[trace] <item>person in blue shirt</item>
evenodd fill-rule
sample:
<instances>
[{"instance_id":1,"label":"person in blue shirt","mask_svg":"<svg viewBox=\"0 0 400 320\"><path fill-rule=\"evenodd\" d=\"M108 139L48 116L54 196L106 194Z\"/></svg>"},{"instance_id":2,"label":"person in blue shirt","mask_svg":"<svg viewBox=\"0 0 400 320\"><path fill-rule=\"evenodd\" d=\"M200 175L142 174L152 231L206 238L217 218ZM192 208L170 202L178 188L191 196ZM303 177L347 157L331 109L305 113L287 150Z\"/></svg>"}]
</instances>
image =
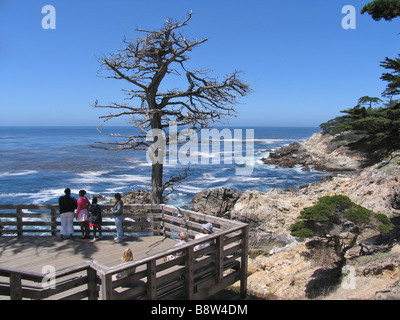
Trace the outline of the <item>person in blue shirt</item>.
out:
<instances>
[{"instance_id":1,"label":"person in blue shirt","mask_svg":"<svg viewBox=\"0 0 400 320\"><path fill-rule=\"evenodd\" d=\"M114 216L117 234L116 238L113 240L117 243L122 241L123 239L123 228L122 224L123 218L123 202L121 199L122 197L120 193L116 193L115 196L116 202L111 210L111 212Z\"/></svg>"}]
</instances>

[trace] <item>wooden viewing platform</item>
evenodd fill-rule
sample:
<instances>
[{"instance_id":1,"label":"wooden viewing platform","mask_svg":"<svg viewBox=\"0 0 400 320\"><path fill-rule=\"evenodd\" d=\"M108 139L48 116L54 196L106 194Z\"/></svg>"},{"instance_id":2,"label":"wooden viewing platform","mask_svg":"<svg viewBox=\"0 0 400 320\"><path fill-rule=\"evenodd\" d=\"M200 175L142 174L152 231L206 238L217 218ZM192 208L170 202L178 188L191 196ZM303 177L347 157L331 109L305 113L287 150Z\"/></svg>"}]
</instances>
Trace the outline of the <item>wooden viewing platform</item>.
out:
<instances>
[{"instance_id":1,"label":"wooden viewing platform","mask_svg":"<svg viewBox=\"0 0 400 320\"><path fill-rule=\"evenodd\" d=\"M72 239L60 240L58 232L60 225L57 205L0 205L0 218L2 229L0 240L0 298L17 299L148 299L152 300L173 299L205 299L240 280L241 296L245 298L247 286L248 226L242 223L165 205L124 205L124 226L125 238L122 243L114 243L115 227L112 216L104 215L103 220L103 238L95 242L87 239L80 239L79 224L74 221L76 236ZM215 233L194 241L194 236L200 232L201 223L212 222ZM190 240L184 245L176 246L179 231L187 231ZM134 261L122 263L122 252L130 247L134 255ZM196 251L195 246L205 242L210 243L208 247ZM164 257L179 253L177 258L165 262ZM102 205L106 210L112 206Z\"/></svg>"}]
</instances>

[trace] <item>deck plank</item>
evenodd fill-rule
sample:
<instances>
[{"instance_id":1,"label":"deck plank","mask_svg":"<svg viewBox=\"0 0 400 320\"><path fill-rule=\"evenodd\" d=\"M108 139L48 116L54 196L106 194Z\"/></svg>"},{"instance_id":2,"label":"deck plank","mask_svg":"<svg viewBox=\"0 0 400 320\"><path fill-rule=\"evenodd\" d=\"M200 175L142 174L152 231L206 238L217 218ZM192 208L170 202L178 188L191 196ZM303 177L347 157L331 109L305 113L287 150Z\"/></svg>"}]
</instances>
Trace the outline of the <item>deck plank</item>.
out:
<instances>
[{"instance_id":1,"label":"deck plank","mask_svg":"<svg viewBox=\"0 0 400 320\"><path fill-rule=\"evenodd\" d=\"M94 260L108 267L116 266L122 263L122 254L125 249L131 248L134 256L134 260L141 259L172 248L177 242L174 240L160 236L152 236L126 237L124 241L120 243L115 243L112 237L106 236L102 239L95 242L88 239L83 240L79 238L61 240L57 237L32 236L30 237L0 237L0 266L10 268L26 271L41 273L43 266L48 265L54 266L58 271L87 261Z\"/></svg>"}]
</instances>

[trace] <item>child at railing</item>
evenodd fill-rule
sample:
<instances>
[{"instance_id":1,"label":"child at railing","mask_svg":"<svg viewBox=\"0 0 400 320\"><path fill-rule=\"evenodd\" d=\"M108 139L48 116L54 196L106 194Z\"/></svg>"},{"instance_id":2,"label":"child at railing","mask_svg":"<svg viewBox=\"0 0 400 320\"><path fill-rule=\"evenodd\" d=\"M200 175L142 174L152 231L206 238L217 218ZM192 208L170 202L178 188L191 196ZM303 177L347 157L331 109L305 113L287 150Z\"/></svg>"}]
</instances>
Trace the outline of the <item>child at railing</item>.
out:
<instances>
[{"instance_id":1,"label":"child at railing","mask_svg":"<svg viewBox=\"0 0 400 320\"><path fill-rule=\"evenodd\" d=\"M92 203L89 208L89 227L93 228L93 239L94 241L98 240L102 238L102 231L101 227L102 223L102 210L101 206L97 203L98 201L97 197L93 197L92 202ZM99 237L95 237L97 232L99 233Z\"/></svg>"},{"instance_id":2,"label":"child at railing","mask_svg":"<svg viewBox=\"0 0 400 320\"><path fill-rule=\"evenodd\" d=\"M133 254L131 249L129 248L124 251L122 256L122 260L124 263L128 262L133 261ZM137 268L132 268L134 269L129 269L129 273L128 271L124 271L120 273L116 274L114 280L117 280L126 277L135 273L136 269Z\"/></svg>"}]
</instances>

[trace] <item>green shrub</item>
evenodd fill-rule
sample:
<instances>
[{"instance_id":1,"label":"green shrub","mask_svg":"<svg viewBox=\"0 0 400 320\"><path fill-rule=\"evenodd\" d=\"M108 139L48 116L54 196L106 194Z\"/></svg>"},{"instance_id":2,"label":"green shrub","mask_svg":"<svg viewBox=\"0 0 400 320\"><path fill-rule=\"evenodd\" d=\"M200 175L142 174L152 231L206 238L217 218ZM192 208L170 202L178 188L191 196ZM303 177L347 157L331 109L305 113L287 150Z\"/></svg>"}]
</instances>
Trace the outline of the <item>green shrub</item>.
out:
<instances>
[{"instance_id":1,"label":"green shrub","mask_svg":"<svg viewBox=\"0 0 400 320\"><path fill-rule=\"evenodd\" d=\"M350 207L355 204L346 196L339 195L336 195L332 196L327 196L319 198L319 203L323 204L327 206L332 210L344 210L350 208Z\"/></svg>"},{"instance_id":2,"label":"green shrub","mask_svg":"<svg viewBox=\"0 0 400 320\"><path fill-rule=\"evenodd\" d=\"M296 237L307 238L312 237L314 234L312 230L308 228L307 227L306 223L304 220L300 220L291 225L290 230L291 230L291 234Z\"/></svg>"},{"instance_id":3,"label":"green shrub","mask_svg":"<svg viewBox=\"0 0 400 320\"><path fill-rule=\"evenodd\" d=\"M315 205L316 206L305 208L301 213L300 219L308 219L314 221L320 221L320 222L324 221L328 221L330 216L332 216L332 212L329 206L326 205L321 203L319 203Z\"/></svg>"},{"instance_id":4,"label":"green shrub","mask_svg":"<svg viewBox=\"0 0 400 320\"><path fill-rule=\"evenodd\" d=\"M387 225L391 224L391 222L389 218L384 214L379 213L375 213L377 214L374 214L374 217L379 221L384 224L388 224Z\"/></svg>"},{"instance_id":5,"label":"green shrub","mask_svg":"<svg viewBox=\"0 0 400 320\"><path fill-rule=\"evenodd\" d=\"M384 234L388 234L392 229L392 226L391 225L383 224L384 225L380 225L379 224L378 229L380 232L380 233Z\"/></svg>"},{"instance_id":6,"label":"green shrub","mask_svg":"<svg viewBox=\"0 0 400 320\"><path fill-rule=\"evenodd\" d=\"M391 222L391 221L385 214L377 213L373 215L378 221L382 223L382 224L378 226L378 230L383 234L387 234L388 233L392 230L394 226Z\"/></svg>"},{"instance_id":7,"label":"green shrub","mask_svg":"<svg viewBox=\"0 0 400 320\"><path fill-rule=\"evenodd\" d=\"M321 197L314 206L303 209L300 213L300 215L295 223L290 226L291 236L306 238L317 236L335 241L335 250L338 255L344 257L344 253L355 244L358 236L362 232L362 228L369 227L376 228L383 234L390 232L393 227L389 218L383 214L376 214L372 211L366 208L352 202L348 197L339 195L329 196ZM341 238L340 234L348 232L351 229L352 239Z\"/></svg>"},{"instance_id":8,"label":"green shrub","mask_svg":"<svg viewBox=\"0 0 400 320\"><path fill-rule=\"evenodd\" d=\"M359 223L366 223L370 222L371 211L363 207L359 206L357 208L353 209L351 209L343 213L343 217L344 216L350 219L351 221Z\"/></svg>"}]
</instances>

